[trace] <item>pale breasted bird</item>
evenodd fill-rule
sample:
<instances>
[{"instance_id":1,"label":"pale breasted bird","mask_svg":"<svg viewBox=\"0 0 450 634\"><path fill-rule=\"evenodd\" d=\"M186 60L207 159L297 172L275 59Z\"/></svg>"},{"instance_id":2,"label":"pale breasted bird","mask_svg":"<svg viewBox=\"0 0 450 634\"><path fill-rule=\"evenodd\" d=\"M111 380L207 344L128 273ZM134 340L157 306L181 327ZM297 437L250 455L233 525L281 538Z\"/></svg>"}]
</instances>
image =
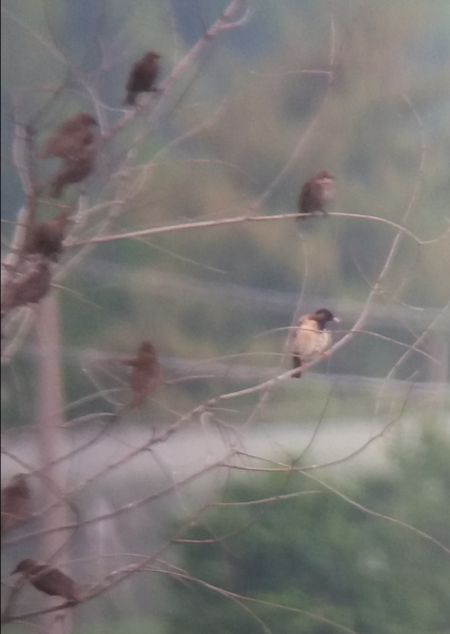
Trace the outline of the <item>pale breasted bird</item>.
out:
<instances>
[{"instance_id":1,"label":"pale breasted bird","mask_svg":"<svg viewBox=\"0 0 450 634\"><path fill-rule=\"evenodd\" d=\"M64 239L67 226L69 222L68 213L64 211L59 214L49 221L36 224L29 229L29 234L26 242L25 251L31 254L37 253L56 262L62 251L62 244Z\"/></svg>"},{"instance_id":2,"label":"pale breasted bird","mask_svg":"<svg viewBox=\"0 0 450 634\"><path fill-rule=\"evenodd\" d=\"M332 342L331 333L325 327L329 321L339 322L339 319L334 316L332 312L325 308L321 308L314 313L305 315L298 320L295 332L291 342L292 366L300 369L292 375L293 378L301 378L301 373L300 368L303 364L318 358L325 352Z\"/></svg>"},{"instance_id":3,"label":"pale breasted bird","mask_svg":"<svg viewBox=\"0 0 450 634\"><path fill-rule=\"evenodd\" d=\"M31 508L31 492L27 480L26 474L22 473L18 473L12 477L8 484L3 487L1 493L2 498L1 503L1 533L3 534L11 530L17 525L26 520L30 516Z\"/></svg>"},{"instance_id":4,"label":"pale breasted bird","mask_svg":"<svg viewBox=\"0 0 450 634\"><path fill-rule=\"evenodd\" d=\"M298 210L300 214L319 215L317 214L327 215L327 207L334 201L336 192L334 179L327 171L323 170L318 173L313 177L304 183L299 197L298 206ZM305 220L307 216L298 215L298 220Z\"/></svg>"},{"instance_id":5,"label":"pale breasted bird","mask_svg":"<svg viewBox=\"0 0 450 634\"><path fill-rule=\"evenodd\" d=\"M98 126L96 119L91 115L87 113L81 113L62 123L48 140L40 156L42 158L46 158L57 157L65 159L76 158L85 147L90 145L95 141L95 136L91 126Z\"/></svg>"},{"instance_id":6,"label":"pale breasted bird","mask_svg":"<svg viewBox=\"0 0 450 634\"><path fill-rule=\"evenodd\" d=\"M132 399L128 406L129 408L133 408L142 406L148 397L158 386L162 381L162 372L157 351L150 341L143 341L140 345L135 357L127 360L123 360L122 363L132 368L130 379L130 386L132 393Z\"/></svg>"},{"instance_id":7,"label":"pale breasted bird","mask_svg":"<svg viewBox=\"0 0 450 634\"><path fill-rule=\"evenodd\" d=\"M154 51L149 51L140 59L134 64L130 72L126 86L127 95L125 100L125 104L134 105L136 100L137 95L141 92L158 91L154 86L159 70L159 62L160 54Z\"/></svg>"},{"instance_id":8,"label":"pale breasted bird","mask_svg":"<svg viewBox=\"0 0 450 634\"><path fill-rule=\"evenodd\" d=\"M55 199L60 197L66 185L81 182L91 174L95 166L96 150L93 144L82 149L75 157L65 159L61 168L51 181L51 194Z\"/></svg>"},{"instance_id":9,"label":"pale breasted bird","mask_svg":"<svg viewBox=\"0 0 450 634\"><path fill-rule=\"evenodd\" d=\"M11 574L19 573L38 590L48 595L60 596L73 603L78 603L80 599L79 587L73 579L58 569L44 564L40 564L31 559L25 559L19 562L19 563Z\"/></svg>"}]
</instances>

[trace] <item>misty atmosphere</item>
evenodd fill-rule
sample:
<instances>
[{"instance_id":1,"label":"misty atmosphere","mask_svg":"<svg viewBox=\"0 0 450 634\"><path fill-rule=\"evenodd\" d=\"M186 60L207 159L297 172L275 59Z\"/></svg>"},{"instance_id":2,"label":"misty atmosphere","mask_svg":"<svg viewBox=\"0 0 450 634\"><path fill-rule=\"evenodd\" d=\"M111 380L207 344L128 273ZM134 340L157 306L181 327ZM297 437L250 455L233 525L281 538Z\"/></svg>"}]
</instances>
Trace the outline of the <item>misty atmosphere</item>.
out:
<instances>
[{"instance_id":1,"label":"misty atmosphere","mask_svg":"<svg viewBox=\"0 0 450 634\"><path fill-rule=\"evenodd\" d=\"M347 0L2 0L2 628L14 634L36 631L51 634L210 634L450 634L450 345L450 4L445 0L352 1Z\"/></svg>"}]
</instances>

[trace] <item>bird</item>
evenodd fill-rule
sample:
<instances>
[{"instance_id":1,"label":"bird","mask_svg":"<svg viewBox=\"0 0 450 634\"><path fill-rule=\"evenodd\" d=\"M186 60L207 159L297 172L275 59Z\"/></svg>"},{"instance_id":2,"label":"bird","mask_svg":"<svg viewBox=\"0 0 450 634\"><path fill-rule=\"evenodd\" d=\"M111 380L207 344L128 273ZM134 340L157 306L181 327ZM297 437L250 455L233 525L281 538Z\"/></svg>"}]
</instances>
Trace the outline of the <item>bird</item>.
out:
<instances>
[{"instance_id":1,"label":"bird","mask_svg":"<svg viewBox=\"0 0 450 634\"><path fill-rule=\"evenodd\" d=\"M67 212L63 211L51 220L46 222L39 223L30 227L25 246L25 252L29 254L39 254L53 261L57 260L62 251L62 243L64 239L67 226L69 221Z\"/></svg>"},{"instance_id":2,"label":"bird","mask_svg":"<svg viewBox=\"0 0 450 634\"><path fill-rule=\"evenodd\" d=\"M96 152L95 147L92 145L85 148L72 158L67 158L59 172L55 175L51 182L51 194L55 199L60 197L66 185L80 182L87 178L94 168Z\"/></svg>"},{"instance_id":3,"label":"bird","mask_svg":"<svg viewBox=\"0 0 450 634\"><path fill-rule=\"evenodd\" d=\"M51 287L51 273L49 265L46 259L40 259L31 264L29 269L19 277L11 279L5 287L4 296L2 302L2 316L6 311L16 307L28 304L38 303L49 291Z\"/></svg>"},{"instance_id":4,"label":"bird","mask_svg":"<svg viewBox=\"0 0 450 634\"><path fill-rule=\"evenodd\" d=\"M160 54L151 50L135 63L130 71L126 87L127 95L124 103L131 106L135 105L137 95L141 92L157 92L154 83L157 77L159 69L159 62Z\"/></svg>"},{"instance_id":5,"label":"bird","mask_svg":"<svg viewBox=\"0 0 450 634\"><path fill-rule=\"evenodd\" d=\"M305 315L298 320L294 336L291 344L292 360L293 368L298 368L298 371L292 374L292 378L299 378L302 376L300 369L304 362L312 361L316 358L320 357L331 344L332 340L330 332L325 329L326 324L331 321L339 322L338 318L334 316L332 312L326 308L321 308L314 313Z\"/></svg>"},{"instance_id":6,"label":"bird","mask_svg":"<svg viewBox=\"0 0 450 634\"><path fill-rule=\"evenodd\" d=\"M333 176L328 172L324 170L319 172L313 177L306 181L302 187L298 203L298 210L300 215L296 218L302 220L306 218L305 214L316 215L320 213L327 216L327 206L332 203L335 197L335 184Z\"/></svg>"},{"instance_id":7,"label":"bird","mask_svg":"<svg viewBox=\"0 0 450 634\"><path fill-rule=\"evenodd\" d=\"M19 573L38 590L48 595L59 596L64 598L73 603L77 603L80 601L79 588L75 581L70 577L57 568L52 567L48 565L38 563L32 559L25 559L20 561L11 574Z\"/></svg>"},{"instance_id":8,"label":"bird","mask_svg":"<svg viewBox=\"0 0 450 634\"><path fill-rule=\"evenodd\" d=\"M43 151L41 153L39 157L45 159L55 157L66 159L72 158L76 158L85 147L90 145L94 142L95 137L91 127L99 125L92 115L83 112L67 120L60 125L46 143Z\"/></svg>"},{"instance_id":9,"label":"bird","mask_svg":"<svg viewBox=\"0 0 450 634\"><path fill-rule=\"evenodd\" d=\"M142 406L148 397L162 381L162 372L157 351L154 346L150 341L146 340L140 344L135 357L122 361L123 364L131 367L130 385L132 397L128 407L132 409Z\"/></svg>"},{"instance_id":10,"label":"bird","mask_svg":"<svg viewBox=\"0 0 450 634\"><path fill-rule=\"evenodd\" d=\"M27 481L26 474L22 473L18 473L12 477L6 486L2 488L1 495L2 495L1 514L1 533L3 534L11 530L18 524L24 521L29 517L30 513L31 492Z\"/></svg>"}]
</instances>

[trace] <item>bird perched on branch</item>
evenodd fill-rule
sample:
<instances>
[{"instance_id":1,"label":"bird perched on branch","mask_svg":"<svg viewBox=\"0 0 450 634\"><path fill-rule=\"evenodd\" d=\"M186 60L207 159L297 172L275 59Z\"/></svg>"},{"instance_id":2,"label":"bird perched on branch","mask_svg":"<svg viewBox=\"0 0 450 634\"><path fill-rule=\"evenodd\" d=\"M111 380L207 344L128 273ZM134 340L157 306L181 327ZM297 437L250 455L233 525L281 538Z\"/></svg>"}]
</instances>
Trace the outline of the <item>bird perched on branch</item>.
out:
<instances>
[{"instance_id":1,"label":"bird perched on branch","mask_svg":"<svg viewBox=\"0 0 450 634\"><path fill-rule=\"evenodd\" d=\"M300 214L305 214L316 215L320 213L327 216L327 206L332 203L335 197L335 185L334 178L326 171L321 171L303 184L298 203L298 210ZM306 218L306 216L299 215L297 219L302 220Z\"/></svg>"},{"instance_id":2,"label":"bird perched on branch","mask_svg":"<svg viewBox=\"0 0 450 634\"><path fill-rule=\"evenodd\" d=\"M30 227L25 249L26 253L33 254L37 253L56 262L62 251L62 244L69 219L67 211L63 211L51 220L46 222L39 223Z\"/></svg>"},{"instance_id":3,"label":"bird perched on branch","mask_svg":"<svg viewBox=\"0 0 450 634\"><path fill-rule=\"evenodd\" d=\"M325 328L326 324L331 321L339 322L339 319L334 316L332 312L325 308L321 308L312 314L308 314L300 318L297 324L296 329L291 346L293 368L301 368L302 364L306 362L311 361L323 354L330 345L332 340L331 335ZM294 378L301 378L301 373L300 369L291 376Z\"/></svg>"},{"instance_id":4,"label":"bird perched on branch","mask_svg":"<svg viewBox=\"0 0 450 634\"><path fill-rule=\"evenodd\" d=\"M128 407L131 409L142 406L148 397L158 386L162 381L162 372L157 352L151 341L142 341L134 358L122 361L123 364L131 367L130 386L132 393L132 398Z\"/></svg>"},{"instance_id":5,"label":"bird perched on branch","mask_svg":"<svg viewBox=\"0 0 450 634\"><path fill-rule=\"evenodd\" d=\"M13 529L18 524L24 521L29 517L30 513L31 492L26 479L26 474L17 473L1 491L2 500L1 509L1 533L3 534Z\"/></svg>"},{"instance_id":6,"label":"bird perched on branch","mask_svg":"<svg viewBox=\"0 0 450 634\"><path fill-rule=\"evenodd\" d=\"M51 273L48 261L44 259L40 259L30 264L28 270L18 277L10 279L5 286L4 295L2 299L2 315L8 310L20 306L28 304L37 303L48 293L51 287Z\"/></svg>"},{"instance_id":7,"label":"bird perched on branch","mask_svg":"<svg viewBox=\"0 0 450 634\"><path fill-rule=\"evenodd\" d=\"M159 62L160 54L154 51L149 51L139 60L133 66L129 75L126 87L127 95L125 100L125 104L134 105L136 100L137 95L141 92L158 91L154 86L159 70Z\"/></svg>"},{"instance_id":8,"label":"bird perched on branch","mask_svg":"<svg viewBox=\"0 0 450 634\"><path fill-rule=\"evenodd\" d=\"M80 182L87 178L94 169L96 153L94 146L88 146L72 158L67 158L59 171L51 181L51 194L55 199L60 197L66 185Z\"/></svg>"},{"instance_id":9,"label":"bird perched on branch","mask_svg":"<svg viewBox=\"0 0 450 634\"><path fill-rule=\"evenodd\" d=\"M40 156L41 158L45 158L57 157L67 159L75 159L84 148L94 143L95 136L92 130L92 126L98 126L96 119L91 115L87 113L81 113L62 123L48 140Z\"/></svg>"},{"instance_id":10,"label":"bird perched on branch","mask_svg":"<svg viewBox=\"0 0 450 634\"><path fill-rule=\"evenodd\" d=\"M30 583L38 590L48 595L60 596L71 602L76 603L80 602L79 588L73 579L58 569L47 565L37 563L32 559L24 559L17 565L12 574L20 573Z\"/></svg>"}]
</instances>

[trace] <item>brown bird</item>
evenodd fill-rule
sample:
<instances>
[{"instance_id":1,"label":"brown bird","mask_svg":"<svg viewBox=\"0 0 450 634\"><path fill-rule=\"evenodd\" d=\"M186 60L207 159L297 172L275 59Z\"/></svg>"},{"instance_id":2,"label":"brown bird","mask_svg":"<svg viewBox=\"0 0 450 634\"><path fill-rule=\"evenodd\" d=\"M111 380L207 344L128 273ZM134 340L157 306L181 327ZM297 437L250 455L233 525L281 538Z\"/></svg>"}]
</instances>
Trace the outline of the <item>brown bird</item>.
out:
<instances>
[{"instance_id":1,"label":"brown bird","mask_svg":"<svg viewBox=\"0 0 450 634\"><path fill-rule=\"evenodd\" d=\"M331 321L340 322L327 308L322 308L313 313L301 317L297 323L296 330L291 346L293 368L300 368L304 362L311 361L321 356L330 345L332 340L330 332L325 329L325 325ZM296 379L301 377L301 371L299 370L291 376Z\"/></svg>"},{"instance_id":2,"label":"brown bird","mask_svg":"<svg viewBox=\"0 0 450 634\"><path fill-rule=\"evenodd\" d=\"M51 274L48 262L45 260L38 260L37 262L33 262L32 266L22 275L18 278L12 279L6 286L2 303L2 312L20 306L28 304L37 303L49 292L51 285Z\"/></svg>"},{"instance_id":3,"label":"brown bird","mask_svg":"<svg viewBox=\"0 0 450 634\"><path fill-rule=\"evenodd\" d=\"M80 182L87 178L94 168L96 151L94 146L87 146L75 157L66 159L61 169L51 181L51 194L55 199L60 197L66 185Z\"/></svg>"},{"instance_id":4,"label":"brown bird","mask_svg":"<svg viewBox=\"0 0 450 634\"><path fill-rule=\"evenodd\" d=\"M81 113L63 122L48 140L40 156L42 158L60 157L65 159L72 158L76 158L80 151L87 146L93 144L95 137L91 127L98 125L96 119L91 115L87 113Z\"/></svg>"},{"instance_id":5,"label":"brown bird","mask_svg":"<svg viewBox=\"0 0 450 634\"><path fill-rule=\"evenodd\" d=\"M37 589L45 594L63 597L69 601L75 603L80 602L79 588L73 579L58 569L47 565L37 563L32 559L24 559L17 565L12 574L21 573L23 577Z\"/></svg>"},{"instance_id":6,"label":"brown bird","mask_svg":"<svg viewBox=\"0 0 450 634\"><path fill-rule=\"evenodd\" d=\"M38 253L56 262L62 251L62 244L69 219L68 218L68 213L64 211L51 220L46 222L38 223L30 228L25 248L25 251L30 254Z\"/></svg>"},{"instance_id":7,"label":"brown bird","mask_svg":"<svg viewBox=\"0 0 450 634\"><path fill-rule=\"evenodd\" d=\"M17 473L1 491L2 498L1 511L1 533L3 534L9 531L28 518L30 514L31 492L26 479L26 474Z\"/></svg>"},{"instance_id":8,"label":"brown bird","mask_svg":"<svg viewBox=\"0 0 450 634\"><path fill-rule=\"evenodd\" d=\"M134 105L139 92L145 92L158 91L153 85L158 75L160 54L154 51L149 51L139 60L135 63L130 72L126 87L127 95L125 100L125 104Z\"/></svg>"},{"instance_id":9,"label":"brown bird","mask_svg":"<svg viewBox=\"0 0 450 634\"><path fill-rule=\"evenodd\" d=\"M139 346L136 357L131 359L122 361L123 364L131 367L130 386L132 393L132 399L128 407L133 408L142 406L148 397L162 381L162 372L157 352L151 341L143 341Z\"/></svg>"},{"instance_id":10,"label":"brown bird","mask_svg":"<svg viewBox=\"0 0 450 634\"><path fill-rule=\"evenodd\" d=\"M307 214L316 215L320 213L327 216L327 206L332 203L335 197L335 187L334 178L326 171L321 171L304 184L301 191L298 203L298 209L301 214ZM300 216L296 219L305 219L305 216Z\"/></svg>"}]
</instances>

